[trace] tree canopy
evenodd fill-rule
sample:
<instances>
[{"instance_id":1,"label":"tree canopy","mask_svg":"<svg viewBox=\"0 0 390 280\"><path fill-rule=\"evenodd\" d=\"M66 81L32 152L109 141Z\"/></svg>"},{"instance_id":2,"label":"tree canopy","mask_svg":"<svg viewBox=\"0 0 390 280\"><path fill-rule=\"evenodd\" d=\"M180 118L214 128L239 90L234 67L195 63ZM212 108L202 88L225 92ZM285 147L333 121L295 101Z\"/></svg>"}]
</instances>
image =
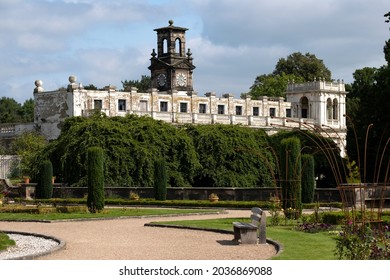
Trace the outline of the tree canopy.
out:
<instances>
[{"instance_id":1,"label":"tree canopy","mask_svg":"<svg viewBox=\"0 0 390 280\"><path fill-rule=\"evenodd\" d=\"M33 122L34 118L34 102L31 98L25 101L22 105L13 99L14 98L3 97L0 100L0 123L18 123Z\"/></svg>"},{"instance_id":2,"label":"tree canopy","mask_svg":"<svg viewBox=\"0 0 390 280\"><path fill-rule=\"evenodd\" d=\"M277 63L273 72L269 74L264 74L257 76L248 93L252 96L253 99L257 99L261 96L267 96L284 97L287 85L290 80L298 83L312 81L316 79L322 78L326 80L331 80L331 73L325 65L324 66L323 60L319 59L313 54L307 53L304 55L299 52L291 53L287 58L281 58Z\"/></svg>"},{"instance_id":3,"label":"tree canopy","mask_svg":"<svg viewBox=\"0 0 390 280\"><path fill-rule=\"evenodd\" d=\"M287 74L293 75L297 77L301 77L305 83L317 79L321 78L330 81L331 79L331 73L329 69L324 64L323 60L319 59L313 54L309 53L303 54L299 52L291 53L287 58L281 58L277 63L273 72L274 75L282 75L282 73Z\"/></svg>"},{"instance_id":4,"label":"tree canopy","mask_svg":"<svg viewBox=\"0 0 390 280\"><path fill-rule=\"evenodd\" d=\"M263 130L257 130L245 127L230 125L199 125L187 127L187 133L192 137L199 160L202 167L197 174L195 178L195 186L232 187L274 187L274 179L275 168L273 155L268 148L268 138Z\"/></svg>"},{"instance_id":5,"label":"tree canopy","mask_svg":"<svg viewBox=\"0 0 390 280\"><path fill-rule=\"evenodd\" d=\"M361 177L365 182L379 182L386 183L389 179L388 175L389 151L390 146L388 142L390 137L390 98L389 94L390 90L390 40L387 40L384 47L384 54L387 64L379 68L366 67L355 71L353 75L354 81L350 87L350 92L347 96L347 121L348 127L347 142L348 144L347 149L349 157L357 163L360 169ZM385 14L386 22L389 22L390 17L390 13Z\"/></svg>"},{"instance_id":6,"label":"tree canopy","mask_svg":"<svg viewBox=\"0 0 390 280\"><path fill-rule=\"evenodd\" d=\"M142 75L140 80L129 80L121 81L122 83L123 89L126 91L130 90L131 87L135 87L137 88L139 92L147 92L147 90L151 88L151 77L146 75Z\"/></svg>"},{"instance_id":7,"label":"tree canopy","mask_svg":"<svg viewBox=\"0 0 390 280\"><path fill-rule=\"evenodd\" d=\"M156 121L148 117L138 117L134 115L129 115L125 117L117 117L109 118L103 115L98 114L89 118L77 117L69 118L65 122L59 138L51 143L43 156L48 158L52 161L55 172L71 185L86 186L86 152L89 147L95 146L103 148L106 157L104 170L106 186L153 187L153 172L154 160L158 158L164 158L167 163L169 186L176 187L190 186L195 173L199 166L199 162L191 140L185 132L161 121Z\"/></svg>"}]
</instances>

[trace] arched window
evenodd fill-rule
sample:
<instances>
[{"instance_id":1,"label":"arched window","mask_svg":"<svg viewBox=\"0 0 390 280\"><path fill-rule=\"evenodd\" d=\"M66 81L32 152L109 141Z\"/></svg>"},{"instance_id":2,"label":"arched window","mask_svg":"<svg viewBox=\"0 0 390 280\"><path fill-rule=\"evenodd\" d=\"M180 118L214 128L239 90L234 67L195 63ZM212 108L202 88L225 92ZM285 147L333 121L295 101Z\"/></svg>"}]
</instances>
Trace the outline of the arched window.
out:
<instances>
[{"instance_id":1,"label":"arched window","mask_svg":"<svg viewBox=\"0 0 390 280\"><path fill-rule=\"evenodd\" d=\"M333 119L336 120L338 119L338 100L335 98L333 101Z\"/></svg>"},{"instance_id":2,"label":"arched window","mask_svg":"<svg viewBox=\"0 0 390 280\"><path fill-rule=\"evenodd\" d=\"M306 97L302 97L300 101L301 109L301 118L308 118L309 105L308 98Z\"/></svg>"},{"instance_id":3,"label":"arched window","mask_svg":"<svg viewBox=\"0 0 390 280\"><path fill-rule=\"evenodd\" d=\"M333 115L332 110L333 112L333 106L332 101L329 97L327 100L327 119L330 120L332 119Z\"/></svg>"},{"instance_id":4,"label":"arched window","mask_svg":"<svg viewBox=\"0 0 390 280\"><path fill-rule=\"evenodd\" d=\"M163 45L163 54L168 53L168 40L167 39L163 39L163 43L162 41Z\"/></svg>"},{"instance_id":5,"label":"arched window","mask_svg":"<svg viewBox=\"0 0 390 280\"><path fill-rule=\"evenodd\" d=\"M181 42L180 38L177 38L175 41L175 53L181 55Z\"/></svg>"}]
</instances>

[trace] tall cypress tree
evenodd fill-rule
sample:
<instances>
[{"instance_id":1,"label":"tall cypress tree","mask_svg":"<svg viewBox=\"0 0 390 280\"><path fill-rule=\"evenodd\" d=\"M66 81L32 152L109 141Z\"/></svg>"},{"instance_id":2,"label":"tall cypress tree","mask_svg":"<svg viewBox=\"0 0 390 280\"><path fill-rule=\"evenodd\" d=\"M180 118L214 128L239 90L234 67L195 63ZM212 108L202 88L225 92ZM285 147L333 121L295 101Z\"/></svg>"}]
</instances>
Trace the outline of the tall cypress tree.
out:
<instances>
[{"instance_id":1,"label":"tall cypress tree","mask_svg":"<svg viewBox=\"0 0 390 280\"><path fill-rule=\"evenodd\" d=\"M53 189L52 181L53 173L53 169L51 161L47 160L42 161L42 162L40 166L39 173L39 182L37 190L37 194L36 194L38 198L50 199L52 197Z\"/></svg>"},{"instance_id":2,"label":"tall cypress tree","mask_svg":"<svg viewBox=\"0 0 390 280\"><path fill-rule=\"evenodd\" d=\"M158 200L162 200L162 201L166 200L167 192L167 182L168 178L167 173L167 168L166 163L164 159L157 159L154 164L154 183L155 199Z\"/></svg>"},{"instance_id":3,"label":"tall cypress tree","mask_svg":"<svg viewBox=\"0 0 390 280\"><path fill-rule=\"evenodd\" d=\"M90 147L87 152L87 175L88 195L87 202L88 208L91 213L95 213L101 211L104 207L104 156L103 149L99 147Z\"/></svg>"},{"instance_id":4,"label":"tall cypress tree","mask_svg":"<svg viewBox=\"0 0 390 280\"><path fill-rule=\"evenodd\" d=\"M301 165L300 144L300 140L294 136L290 138L284 139L281 141L280 158L280 178L282 187L283 205L284 210L287 217L292 218L298 218L300 215L302 206L301 205Z\"/></svg>"},{"instance_id":5,"label":"tall cypress tree","mask_svg":"<svg viewBox=\"0 0 390 280\"><path fill-rule=\"evenodd\" d=\"M302 191L302 202L305 203L312 203L314 199L315 181L314 163L314 159L313 155L308 154L304 154L301 158L302 162L302 175L301 179Z\"/></svg>"}]
</instances>

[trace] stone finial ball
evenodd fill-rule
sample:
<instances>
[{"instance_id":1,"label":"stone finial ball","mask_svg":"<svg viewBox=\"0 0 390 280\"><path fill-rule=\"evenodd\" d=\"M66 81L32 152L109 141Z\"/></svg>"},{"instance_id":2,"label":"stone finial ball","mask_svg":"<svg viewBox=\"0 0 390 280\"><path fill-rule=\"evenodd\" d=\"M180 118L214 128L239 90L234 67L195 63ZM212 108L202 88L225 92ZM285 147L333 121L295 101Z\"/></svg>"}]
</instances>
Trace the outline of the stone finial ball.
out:
<instances>
[{"instance_id":1,"label":"stone finial ball","mask_svg":"<svg viewBox=\"0 0 390 280\"><path fill-rule=\"evenodd\" d=\"M69 76L69 82L71 83L75 83L77 81L77 77L73 75Z\"/></svg>"},{"instance_id":2,"label":"stone finial ball","mask_svg":"<svg viewBox=\"0 0 390 280\"><path fill-rule=\"evenodd\" d=\"M174 22L172 19L170 20L169 21L169 25L172 26Z\"/></svg>"},{"instance_id":3,"label":"stone finial ball","mask_svg":"<svg viewBox=\"0 0 390 280\"><path fill-rule=\"evenodd\" d=\"M35 83L36 88L37 87L41 87L43 84L42 80L36 80Z\"/></svg>"}]
</instances>

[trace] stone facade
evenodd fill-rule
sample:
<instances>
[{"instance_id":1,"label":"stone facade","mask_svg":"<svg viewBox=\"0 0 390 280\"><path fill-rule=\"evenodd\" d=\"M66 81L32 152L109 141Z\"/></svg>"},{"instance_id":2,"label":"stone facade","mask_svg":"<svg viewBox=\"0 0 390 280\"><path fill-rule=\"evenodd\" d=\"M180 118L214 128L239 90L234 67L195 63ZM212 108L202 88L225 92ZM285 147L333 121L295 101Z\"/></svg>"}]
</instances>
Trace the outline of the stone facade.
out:
<instances>
[{"instance_id":1,"label":"stone facade","mask_svg":"<svg viewBox=\"0 0 390 280\"><path fill-rule=\"evenodd\" d=\"M47 92L43 91L34 93L35 105L35 124L48 139L56 139L60 133L61 125L67 117L76 116L88 116L97 110L102 112L111 117L129 114L147 115L155 119L175 124L238 124L251 127L265 129L270 135L282 129L292 129L296 128L320 131L324 136L333 138L340 148L343 156L345 152L346 127L345 116L345 85L341 82L332 83L323 81L318 81L302 84L289 84L286 93L286 99L280 98L262 97L258 100L254 100L249 96L244 99L235 99L232 94L225 94L219 98L213 91L199 97L197 93L172 90L168 91L159 91L153 88L146 92L138 92L136 88L132 88L131 91L117 91L114 86L108 86L103 90L86 90L75 83L75 77L71 76L68 90L52 91Z\"/></svg>"}]
</instances>

